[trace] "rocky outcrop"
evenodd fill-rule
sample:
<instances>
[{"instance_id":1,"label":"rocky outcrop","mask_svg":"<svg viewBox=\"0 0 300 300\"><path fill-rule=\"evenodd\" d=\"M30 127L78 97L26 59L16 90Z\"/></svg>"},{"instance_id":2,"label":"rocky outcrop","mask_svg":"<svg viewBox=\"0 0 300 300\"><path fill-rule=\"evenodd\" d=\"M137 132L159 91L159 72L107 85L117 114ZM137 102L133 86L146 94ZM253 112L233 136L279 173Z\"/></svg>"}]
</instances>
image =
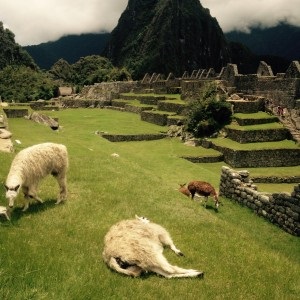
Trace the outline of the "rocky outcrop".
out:
<instances>
[{"instance_id":1,"label":"rocky outcrop","mask_svg":"<svg viewBox=\"0 0 300 300\"><path fill-rule=\"evenodd\" d=\"M8 129L8 127L7 116L4 114L0 114L0 151L5 152L13 152L13 145L11 140L12 134Z\"/></svg>"},{"instance_id":2,"label":"rocky outcrop","mask_svg":"<svg viewBox=\"0 0 300 300\"><path fill-rule=\"evenodd\" d=\"M59 128L59 124L57 121L50 117L46 115L40 114L36 112L34 112L28 116L28 119L40 124L42 124L50 127L51 129L56 130Z\"/></svg>"}]
</instances>

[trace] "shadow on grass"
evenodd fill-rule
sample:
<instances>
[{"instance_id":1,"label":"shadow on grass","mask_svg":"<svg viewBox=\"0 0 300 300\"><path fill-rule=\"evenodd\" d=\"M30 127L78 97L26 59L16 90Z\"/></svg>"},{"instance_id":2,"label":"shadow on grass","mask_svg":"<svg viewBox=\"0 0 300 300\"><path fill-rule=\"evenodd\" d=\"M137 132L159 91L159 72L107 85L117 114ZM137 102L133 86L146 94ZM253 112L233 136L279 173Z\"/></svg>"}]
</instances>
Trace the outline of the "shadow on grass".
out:
<instances>
[{"instance_id":1,"label":"shadow on grass","mask_svg":"<svg viewBox=\"0 0 300 300\"><path fill-rule=\"evenodd\" d=\"M215 206L214 204L207 203L205 206L205 200L201 199L195 199L194 201L199 204L199 205L205 209L210 210L214 210L217 214L219 211ZM224 205L221 203L220 201L220 205Z\"/></svg>"},{"instance_id":2,"label":"shadow on grass","mask_svg":"<svg viewBox=\"0 0 300 300\"><path fill-rule=\"evenodd\" d=\"M52 199L45 199L43 203L35 202L30 204L28 209L24 212L23 211L23 207L16 207L10 214L10 221L5 218L1 218L0 220L0 224L3 225L9 225L9 224L13 225L18 222L21 218L31 215L38 214L48 210L53 209L58 206L54 203L56 203L56 200Z\"/></svg>"}]
</instances>

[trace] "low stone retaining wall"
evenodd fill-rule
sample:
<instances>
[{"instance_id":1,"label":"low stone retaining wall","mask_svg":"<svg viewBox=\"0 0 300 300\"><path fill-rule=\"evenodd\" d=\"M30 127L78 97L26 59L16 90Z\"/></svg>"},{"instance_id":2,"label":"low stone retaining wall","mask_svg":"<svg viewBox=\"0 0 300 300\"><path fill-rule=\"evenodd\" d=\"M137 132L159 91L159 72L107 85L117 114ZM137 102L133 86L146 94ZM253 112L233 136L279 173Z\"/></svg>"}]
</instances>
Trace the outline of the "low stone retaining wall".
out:
<instances>
[{"instance_id":1,"label":"low stone retaining wall","mask_svg":"<svg viewBox=\"0 0 300 300\"><path fill-rule=\"evenodd\" d=\"M91 100L67 99L62 99L61 102L62 107L65 108L100 108L102 107L111 105L111 101L109 100Z\"/></svg>"},{"instance_id":2,"label":"low stone retaining wall","mask_svg":"<svg viewBox=\"0 0 300 300\"><path fill-rule=\"evenodd\" d=\"M256 177L252 177L253 182L258 183L299 183L300 181L300 176L279 177L275 176L268 176L270 177L264 176L258 176Z\"/></svg>"},{"instance_id":3,"label":"low stone retaining wall","mask_svg":"<svg viewBox=\"0 0 300 300\"><path fill-rule=\"evenodd\" d=\"M110 134L101 134L102 137L112 142L121 142L140 141L146 141L162 139L166 137L168 135L164 134L144 134L128 135L124 135L114 134L116 135Z\"/></svg>"},{"instance_id":4,"label":"low stone retaining wall","mask_svg":"<svg viewBox=\"0 0 300 300\"><path fill-rule=\"evenodd\" d=\"M224 162L235 168L266 167L274 167L295 166L300 165L300 149L276 149L254 150L235 150L219 146L211 142L211 147L219 152L223 153L224 157Z\"/></svg>"},{"instance_id":5,"label":"low stone retaining wall","mask_svg":"<svg viewBox=\"0 0 300 300\"><path fill-rule=\"evenodd\" d=\"M254 125L270 123L278 122L278 118L274 116L274 117L267 118L255 119L249 119L239 118L235 117L235 119L240 126Z\"/></svg>"},{"instance_id":6,"label":"low stone retaining wall","mask_svg":"<svg viewBox=\"0 0 300 300\"><path fill-rule=\"evenodd\" d=\"M8 119L9 118L23 118L23 117L28 115L28 109L18 109L8 108L4 108L3 110L5 113Z\"/></svg>"},{"instance_id":7,"label":"low stone retaining wall","mask_svg":"<svg viewBox=\"0 0 300 300\"><path fill-rule=\"evenodd\" d=\"M138 96L138 100L143 104L153 105L157 105L159 101L165 100L165 96L140 96L139 98Z\"/></svg>"},{"instance_id":8,"label":"low stone retaining wall","mask_svg":"<svg viewBox=\"0 0 300 300\"><path fill-rule=\"evenodd\" d=\"M168 122L168 116L170 116L170 114L155 113L154 111L142 111L141 114L141 120L144 121L151 123L153 123L162 126L166 126Z\"/></svg>"},{"instance_id":9,"label":"low stone retaining wall","mask_svg":"<svg viewBox=\"0 0 300 300\"><path fill-rule=\"evenodd\" d=\"M139 114L143 111L150 110L151 110L154 108L150 106L137 106L129 104L126 104L124 109L125 111L134 113Z\"/></svg>"},{"instance_id":10,"label":"low stone retaining wall","mask_svg":"<svg viewBox=\"0 0 300 300\"><path fill-rule=\"evenodd\" d=\"M287 139L290 135L288 129L284 128L278 129L254 130L248 130L246 131L233 128L229 128L231 127L229 126L224 128L227 134L227 137L231 139L240 143L266 142L273 141L279 141Z\"/></svg>"},{"instance_id":11,"label":"low stone retaining wall","mask_svg":"<svg viewBox=\"0 0 300 300\"><path fill-rule=\"evenodd\" d=\"M128 103L128 100L115 99L111 101L111 105L114 106L119 107L123 107L124 109L125 105L129 104Z\"/></svg>"},{"instance_id":12,"label":"low stone retaining wall","mask_svg":"<svg viewBox=\"0 0 300 300\"><path fill-rule=\"evenodd\" d=\"M264 103L263 100L248 101L244 100L226 100L229 102L233 105L233 109L234 113L255 113L259 111L262 111L264 107Z\"/></svg>"},{"instance_id":13,"label":"low stone retaining wall","mask_svg":"<svg viewBox=\"0 0 300 300\"><path fill-rule=\"evenodd\" d=\"M294 191L290 194L286 193L276 193L272 194L268 193L262 193L258 192L250 177L248 171L236 171L227 167L223 166L222 169L219 188L219 194L231 200L233 200L244 206L246 206L252 210L258 215L279 226L292 235L300 236L300 183L294 187Z\"/></svg>"},{"instance_id":14,"label":"low stone retaining wall","mask_svg":"<svg viewBox=\"0 0 300 300\"><path fill-rule=\"evenodd\" d=\"M223 161L223 155L221 154L218 156L213 156L201 157L183 156L181 158L185 159L194 163L210 163L219 162Z\"/></svg>"},{"instance_id":15,"label":"low stone retaining wall","mask_svg":"<svg viewBox=\"0 0 300 300\"><path fill-rule=\"evenodd\" d=\"M186 119L180 116L169 116L167 119L167 126L173 126L171 125L179 126L183 124L185 120Z\"/></svg>"},{"instance_id":16,"label":"low stone retaining wall","mask_svg":"<svg viewBox=\"0 0 300 300\"><path fill-rule=\"evenodd\" d=\"M165 101L159 101L158 104L157 109L162 111L166 111L173 112L177 114L183 114L186 109L187 109L187 105L178 103L174 103Z\"/></svg>"}]
</instances>

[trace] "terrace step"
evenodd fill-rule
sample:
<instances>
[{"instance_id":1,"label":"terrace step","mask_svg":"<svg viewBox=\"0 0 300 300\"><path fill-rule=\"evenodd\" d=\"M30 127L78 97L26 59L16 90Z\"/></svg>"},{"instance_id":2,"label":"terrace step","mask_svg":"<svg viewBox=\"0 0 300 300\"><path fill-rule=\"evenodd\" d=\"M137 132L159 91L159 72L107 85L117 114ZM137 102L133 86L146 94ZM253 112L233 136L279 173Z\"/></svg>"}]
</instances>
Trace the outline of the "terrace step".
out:
<instances>
[{"instance_id":1,"label":"terrace step","mask_svg":"<svg viewBox=\"0 0 300 300\"><path fill-rule=\"evenodd\" d=\"M283 127L281 128L272 128L272 126L261 129L257 128L254 126L248 126L246 131L242 126L232 126L228 125L230 126L225 126L225 130L227 134L227 138L229 138L237 142L242 143L266 142L279 141L284 140L290 138L289 130ZM251 127L255 127L252 130Z\"/></svg>"},{"instance_id":2,"label":"terrace step","mask_svg":"<svg viewBox=\"0 0 300 300\"><path fill-rule=\"evenodd\" d=\"M278 122L278 118L275 116L265 113L260 112L260 114L243 114L239 113L234 115L233 117L240 126L254 125L271 123Z\"/></svg>"},{"instance_id":3,"label":"terrace step","mask_svg":"<svg viewBox=\"0 0 300 300\"><path fill-rule=\"evenodd\" d=\"M139 104L141 105L130 104L126 104L124 108L125 111L134 113L139 114L143 111L150 111L154 109L156 109L156 107L155 105L151 105L143 104L145 105Z\"/></svg>"},{"instance_id":4,"label":"terrace step","mask_svg":"<svg viewBox=\"0 0 300 300\"><path fill-rule=\"evenodd\" d=\"M225 100L228 102L232 104L234 113L255 113L259 111L262 111L264 107L264 103L262 99L252 100L246 100L242 99L240 100Z\"/></svg>"},{"instance_id":5,"label":"terrace step","mask_svg":"<svg viewBox=\"0 0 300 300\"><path fill-rule=\"evenodd\" d=\"M182 125L184 123L185 117L183 116L178 115L174 115L172 116L168 116L167 119L167 126L176 125Z\"/></svg>"},{"instance_id":6,"label":"terrace step","mask_svg":"<svg viewBox=\"0 0 300 300\"><path fill-rule=\"evenodd\" d=\"M166 137L166 134L162 133L158 133L160 134L128 134L124 135L120 134L101 134L102 137L110 141L111 142L120 142L139 141L146 141L162 139Z\"/></svg>"},{"instance_id":7,"label":"terrace step","mask_svg":"<svg viewBox=\"0 0 300 300\"><path fill-rule=\"evenodd\" d=\"M228 143L223 144L222 139L210 139L210 147L224 154L224 162L235 168L266 167L274 167L295 166L300 165L300 149L296 147L292 141L285 141L289 146L283 147L285 146L280 145L280 142L276 142L268 143L274 146L272 147L268 147L263 143L261 143L261 146L254 149L248 149L245 147L239 147L234 146L234 141L232 147L228 147Z\"/></svg>"},{"instance_id":8,"label":"terrace step","mask_svg":"<svg viewBox=\"0 0 300 300\"><path fill-rule=\"evenodd\" d=\"M168 117L171 116L175 115L177 114L173 113L162 111L142 111L140 115L141 115L141 120L144 121L158 125L162 126L166 126L168 123Z\"/></svg>"},{"instance_id":9,"label":"terrace step","mask_svg":"<svg viewBox=\"0 0 300 300\"><path fill-rule=\"evenodd\" d=\"M158 101L164 100L166 99L165 96L148 95L142 94L131 95L121 94L120 97L125 100L137 100L141 102L142 104L157 105Z\"/></svg>"},{"instance_id":10,"label":"terrace step","mask_svg":"<svg viewBox=\"0 0 300 300\"><path fill-rule=\"evenodd\" d=\"M194 163L211 163L220 162L224 160L224 157L222 153L218 154L220 155L214 156L182 156L180 157Z\"/></svg>"},{"instance_id":11,"label":"terrace step","mask_svg":"<svg viewBox=\"0 0 300 300\"><path fill-rule=\"evenodd\" d=\"M125 106L126 105L132 101L133 100L118 99L114 99L113 101L112 99L111 105L116 107L120 107L124 108Z\"/></svg>"},{"instance_id":12,"label":"terrace step","mask_svg":"<svg viewBox=\"0 0 300 300\"><path fill-rule=\"evenodd\" d=\"M183 114L187 107L187 104L185 103L180 103L172 102L171 100L168 100L164 101L159 101L157 105L157 109L161 111L164 111L173 112L180 115L181 114Z\"/></svg>"}]
</instances>

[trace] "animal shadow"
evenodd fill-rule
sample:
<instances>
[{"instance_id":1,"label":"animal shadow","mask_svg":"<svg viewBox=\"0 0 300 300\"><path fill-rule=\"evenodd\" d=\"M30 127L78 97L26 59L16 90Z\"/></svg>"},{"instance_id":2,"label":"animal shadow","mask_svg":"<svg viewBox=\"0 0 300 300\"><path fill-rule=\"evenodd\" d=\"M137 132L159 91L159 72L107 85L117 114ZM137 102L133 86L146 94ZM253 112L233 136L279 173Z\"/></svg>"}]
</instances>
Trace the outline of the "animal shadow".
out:
<instances>
[{"instance_id":1,"label":"animal shadow","mask_svg":"<svg viewBox=\"0 0 300 300\"><path fill-rule=\"evenodd\" d=\"M54 208L58 206L56 204L55 206L56 200L54 199L45 199L43 203L37 202L31 203L28 209L24 212L23 211L23 207L16 207L11 213L11 217L10 215L11 221L12 222L17 221L22 218L29 215L30 214L32 215L41 213Z\"/></svg>"},{"instance_id":2,"label":"animal shadow","mask_svg":"<svg viewBox=\"0 0 300 300\"><path fill-rule=\"evenodd\" d=\"M204 209L216 211L214 212L218 213L219 212L219 208L218 210L215 206L216 205L210 204L209 203L205 205L205 203L201 203L201 205L202 205Z\"/></svg>"}]
</instances>

